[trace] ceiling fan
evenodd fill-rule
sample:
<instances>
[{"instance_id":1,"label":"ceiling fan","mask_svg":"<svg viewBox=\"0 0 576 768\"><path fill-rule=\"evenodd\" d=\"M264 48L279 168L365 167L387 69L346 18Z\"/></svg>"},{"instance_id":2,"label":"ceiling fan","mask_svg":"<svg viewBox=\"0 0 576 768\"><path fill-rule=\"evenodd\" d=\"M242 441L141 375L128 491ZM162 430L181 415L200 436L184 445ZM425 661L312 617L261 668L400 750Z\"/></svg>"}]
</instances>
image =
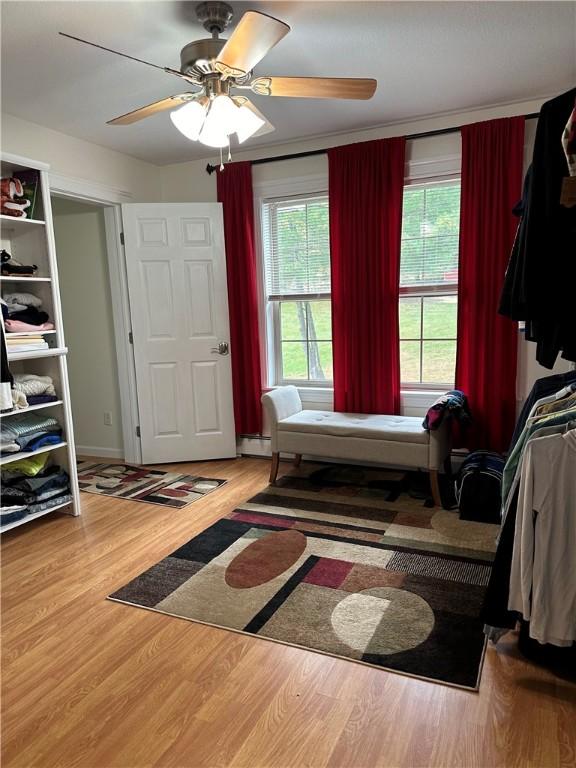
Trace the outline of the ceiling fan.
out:
<instances>
[{"instance_id":1,"label":"ceiling fan","mask_svg":"<svg viewBox=\"0 0 576 768\"><path fill-rule=\"evenodd\" d=\"M164 111L171 110L170 117L176 128L188 138L211 147L221 148L230 146L230 136L235 133L240 144L251 136L263 135L275 129L248 98L235 92L249 91L262 96L310 98L371 99L378 83L374 79L344 78L254 76L253 69L276 44L290 31L290 27L282 21L257 11L246 11L227 41L219 37L232 20L233 10L227 3L216 0L209 0L196 6L197 17L212 37L189 42L180 52L181 68L163 67L62 32L63 36L162 70L200 89L173 95L108 121L109 125L127 125Z\"/></svg>"}]
</instances>

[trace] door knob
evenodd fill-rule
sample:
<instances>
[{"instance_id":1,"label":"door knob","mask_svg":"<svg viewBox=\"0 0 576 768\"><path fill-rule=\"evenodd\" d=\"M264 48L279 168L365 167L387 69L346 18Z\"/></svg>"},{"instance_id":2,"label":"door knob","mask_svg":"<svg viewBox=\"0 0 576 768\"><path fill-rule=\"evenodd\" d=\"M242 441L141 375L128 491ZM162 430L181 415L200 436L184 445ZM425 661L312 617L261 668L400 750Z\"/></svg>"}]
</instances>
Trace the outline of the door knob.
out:
<instances>
[{"instance_id":1,"label":"door knob","mask_svg":"<svg viewBox=\"0 0 576 768\"><path fill-rule=\"evenodd\" d=\"M211 351L214 354L227 355L229 352L229 346L228 342L220 342L217 347L212 348Z\"/></svg>"}]
</instances>

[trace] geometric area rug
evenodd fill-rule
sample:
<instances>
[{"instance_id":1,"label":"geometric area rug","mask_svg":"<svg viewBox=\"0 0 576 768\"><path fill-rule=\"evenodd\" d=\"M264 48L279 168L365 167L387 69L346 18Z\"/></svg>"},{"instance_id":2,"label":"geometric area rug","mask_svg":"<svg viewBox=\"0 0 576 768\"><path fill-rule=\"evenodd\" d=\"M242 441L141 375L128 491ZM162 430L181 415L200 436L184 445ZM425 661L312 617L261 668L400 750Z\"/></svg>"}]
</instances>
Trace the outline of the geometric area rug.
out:
<instances>
[{"instance_id":1,"label":"geometric area rug","mask_svg":"<svg viewBox=\"0 0 576 768\"><path fill-rule=\"evenodd\" d=\"M403 493L390 500L388 492L330 482L325 486L319 464L306 463L235 509L110 596L112 600L334 656L415 677L477 691L486 643L479 617L500 526L460 520L457 511L426 507Z\"/></svg>"},{"instance_id":2,"label":"geometric area rug","mask_svg":"<svg viewBox=\"0 0 576 768\"><path fill-rule=\"evenodd\" d=\"M201 477L172 472L166 472L145 467L120 464L101 464L82 461L78 463L78 477L80 490L86 492L177 508L182 508L224 485L226 480Z\"/></svg>"}]
</instances>

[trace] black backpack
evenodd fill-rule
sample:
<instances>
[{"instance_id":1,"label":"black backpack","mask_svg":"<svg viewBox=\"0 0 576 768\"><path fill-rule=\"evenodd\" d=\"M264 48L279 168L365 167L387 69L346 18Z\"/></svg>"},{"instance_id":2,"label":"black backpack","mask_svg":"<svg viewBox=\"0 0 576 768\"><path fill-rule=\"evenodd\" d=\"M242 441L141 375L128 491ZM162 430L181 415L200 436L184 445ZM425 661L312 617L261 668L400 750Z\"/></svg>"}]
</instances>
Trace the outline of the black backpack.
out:
<instances>
[{"instance_id":1,"label":"black backpack","mask_svg":"<svg viewBox=\"0 0 576 768\"><path fill-rule=\"evenodd\" d=\"M460 512L460 519L488 523L500 523L502 477L505 464L505 459L497 453L481 450L472 453L466 458L461 467L455 485L455 493Z\"/></svg>"}]
</instances>

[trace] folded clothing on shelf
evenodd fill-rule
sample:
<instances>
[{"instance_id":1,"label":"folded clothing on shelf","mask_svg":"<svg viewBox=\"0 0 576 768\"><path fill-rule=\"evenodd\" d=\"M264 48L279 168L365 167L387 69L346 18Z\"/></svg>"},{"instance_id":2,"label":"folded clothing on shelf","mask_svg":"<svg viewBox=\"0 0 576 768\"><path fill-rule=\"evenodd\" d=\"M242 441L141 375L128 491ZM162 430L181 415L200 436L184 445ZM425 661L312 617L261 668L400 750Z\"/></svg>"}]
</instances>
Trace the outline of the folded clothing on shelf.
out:
<instances>
[{"instance_id":1,"label":"folded clothing on shelf","mask_svg":"<svg viewBox=\"0 0 576 768\"><path fill-rule=\"evenodd\" d=\"M20 346L29 346L32 348L35 344L43 342L45 343L45 339L39 334L32 334L20 337L6 337L6 341L7 347Z\"/></svg>"},{"instance_id":2,"label":"folded clothing on shelf","mask_svg":"<svg viewBox=\"0 0 576 768\"><path fill-rule=\"evenodd\" d=\"M52 402L56 402L59 398L55 395L51 395L48 394L44 395L32 395L26 398L27 402L29 406L36 405L48 404ZM23 394L22 397L26 397Z\"/></svg>"},{"instance_id":3,"label":"folded clothing on shelf","mask_svg":"<svg viewBox=\"0 0 576 768\"><path fill-rule=\"evenodd\" d=\"M0 506L0 526L19 520L28 515L48 510L54 507L70 502L72 498L70 491L70 479L68 473L58 465L49 464L45 461L42 467L33 476L19 468L15 470L15 465L32 461L26 459L19 462L15 462L1 473L3 490Z\"/></svg>"},{"instance_id":4,"label":"folded clothing on shelf","mask_svg":"<svg viewBox=\"0 0 576 768\"><path fill-rule=\"evenodd\" d=\"M8 307L9 313L12 314L13 312L23 310L30 307L40 308L42 305L42 300L33 294L26 292L13 292L4 295L3 298Z\"/></svg>"},{"instance_id":5,"label":"folded clothing on shelf","mask_svg":"<svg viewBox=\"0 0 576 768\"><path fill-rule=\"evenodd\" d=\"M17 410L26 408L30 405L27 399L21 392L19 392L13 388L11 390L11 399L12 405L11 410Z\"/></svg>"},{"instance_id":6,"label":"folded clothing on shelf","mask_svg":"<svg viewBox=\"0 0 576 768\"><path fill-rule=\"evenodd\" d=\"M29 337L18 337L12 338L6 337L6 345L7 353L10 354L20 352L31 352L49 349L48 343L40 337L40 341L38 337L32 338L32 342L28 341Z\"/></svg>"},{"instance_id":7,"label":"folded clothing on shelf","mask_svg":"<svg viewBox=\"0 0 576 768\"><path fill-rule=\"evenodd\" d=\"M10 396L2 410L6 412L12 412L33 406L46 405L59 401L53 383L53 379L49 376L41 376L34 374L10 374L10 381L5 382ZM11 339L7 340L6 348L7 352L14 351L18 348L28 351L31 347L28 340L31 339L35 345L41 337L30 336L23 339ZM20 346L19 341L25 342Z\"/></svg>"},{"instance_id":8,"label":"folded clothing on shelf","mask_svg":"<svg viewBox=\"0 0 576 768\"><path fill-rule=\"evenodd\" d=\"M14 319L12 315L9 319L5 320L5 328L8 333L16 333L36 331L43 331L54 330L55 326L51 321L33 322L18 319ZM46 312L39 312L37 320L41 316L49 317ZM19 314L26 314L24 313L16 313ZM35 318L29 318L33 320Z\"/></svg>"},{"instance_id":9,"label":"folded clothing on shelf","mask_svg":"<svg viewBox=\"0 0 576 768\"><path fill-rule=\"evenodd\" d=\"M25 374L15 373L13 375L14 383L13 388L18 391L22 392L26 397L46 395L55 396L56 392L53 383L53 379L49 376L42 376L34 374L24 373Z\"/></svg>"},{"instance_id":10,"label":"folded clothing on shelf","mask_svg":"<svg viewBox=\"0 0 576 768\"><path fill-rule=\"evenodd\" d=\"M62 430L58 422L54 417L46 415L40 412L32 413L18 413L5 417L0 427L0 447L1 453L14 453L14 445L18 446L18 450L23 452L35 450L46 445L52 445L61 442Z\"/></svg>"},{"instance_id":11,"label":"folded clothing on shelf","mask_svg":"<svg viewBox=\"0 0 576 768\"><path fill-rule=\"evenodd\" d=\"M14 292L3 295L3 301L8 313L8 318L4 319L6 330L11 333L33 330L52 330L55 326L49 322L49 317L48 313L41 309L42 304L42 300L33 294L26 292ZM5 311L3 307L3 315Z\"/></svg>"},{"instance_id":12,"label":"folded clothing on shelf","mask_svg":"<svg viewBox=\"0 0 576 768\"><path fill-rule=\"evenodd\" d=\"M37 265L25 265L13 258L6 250L2 249L0 256L1 256L1 274L4 276L13 276L24 277L22 278L33 276L38 269Z\"/></svg>"},{"instance_id":13,"label":"folded clothing on shelf","mask_svg":"<svg viewBox=\"0 0 576 768\"><path fill-rule=\"evenodd\" d=\"M9 464L2 472L2 478L7 477L13 474L20 474L29 477L35 477L40 474L48 464L49 454L45 453L20 459Z\"/></svg>"},{"instance_id":14,"label":"folded clothing on shelf","mask_svg":"<svg viewBox=\"0 0 576 768\"><path fill-rule=\"evenodd\" d=\"M11 354L18 353L36 351L41 351L49 349L49 345L45 342L31 347L29 346L27 347L23 345L16 345L8 347L8 352Z\"/></svg>"},{"instance_id":15,"label":"folded clothing on shelf","mask_svg":"<svg viewBox=\"0 0 576 768\"><path fill-rule=\"evenodd\" d=\"M18 506L0 506L0 531L3 526L13 522L15 522L25 517L29 514L27 505L22 505Z\"/></svg>"}]
</instances>

